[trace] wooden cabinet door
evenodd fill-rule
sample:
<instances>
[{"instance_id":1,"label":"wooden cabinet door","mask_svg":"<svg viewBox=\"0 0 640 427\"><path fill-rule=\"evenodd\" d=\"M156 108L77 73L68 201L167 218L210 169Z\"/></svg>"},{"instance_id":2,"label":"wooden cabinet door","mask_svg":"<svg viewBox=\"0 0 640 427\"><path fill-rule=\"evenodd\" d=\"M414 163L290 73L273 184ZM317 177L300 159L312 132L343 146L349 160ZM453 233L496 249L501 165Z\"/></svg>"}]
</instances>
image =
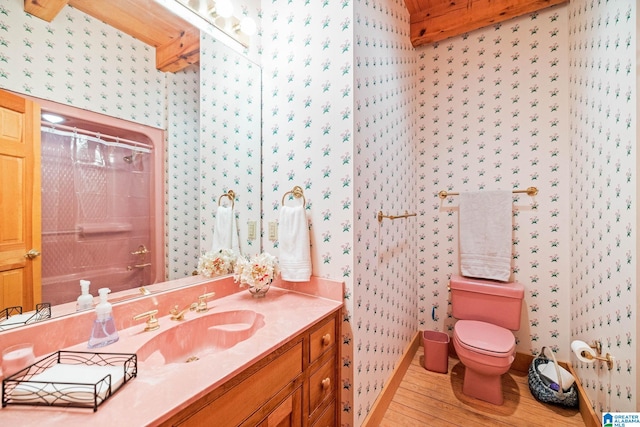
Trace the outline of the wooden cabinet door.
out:
<instances>
[{"instance_id":1,"label":"wooden cabinet door","mask_svg":"<svg viewBox=\"0 0 640 427\"><path fill-rule=\"evenodd\" d=\"M25 312L35 309L35 304L41 302L41 259L39 255L41 248L40 144L40 108L38 104L8 92L0 91L0 309L10 306L22 306Z\"/></svg>"},{"instance_id":2,"label":"wooden cabinet door","mask_svg":"<svg viewBox=\"0 0 640 427\"><path fill-rule=\"evenodd\" d=\"M274 410L268 416L258 427L298 427L302 425L302 417L301 406L302 392L301 388L298 388L290 395Z\"/></svg>"}]
</instances>

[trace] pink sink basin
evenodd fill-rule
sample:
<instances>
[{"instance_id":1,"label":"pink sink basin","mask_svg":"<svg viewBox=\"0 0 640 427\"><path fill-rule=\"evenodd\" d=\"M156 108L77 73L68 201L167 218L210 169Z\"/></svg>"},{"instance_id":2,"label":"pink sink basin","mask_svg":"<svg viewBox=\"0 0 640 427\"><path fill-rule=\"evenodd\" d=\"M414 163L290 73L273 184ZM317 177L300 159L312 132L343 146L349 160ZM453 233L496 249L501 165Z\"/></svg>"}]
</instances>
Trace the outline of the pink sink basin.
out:
<instances>
[{"instance_id":1,"label":"pink sink basin","mask_svg":"<svg viewBox=\"0 0 640 427\"><path fill-rule=\"evenodd\" d=\"M137 352L138 360L153 367L172 363L183 363L194 362L205 356L231 348L238 343L251 337L256 331L264 326L264 316L251 310L236 310L224 312L206 314L179 324L157 335L143 345Z\"/></svg>"}]
</instances>

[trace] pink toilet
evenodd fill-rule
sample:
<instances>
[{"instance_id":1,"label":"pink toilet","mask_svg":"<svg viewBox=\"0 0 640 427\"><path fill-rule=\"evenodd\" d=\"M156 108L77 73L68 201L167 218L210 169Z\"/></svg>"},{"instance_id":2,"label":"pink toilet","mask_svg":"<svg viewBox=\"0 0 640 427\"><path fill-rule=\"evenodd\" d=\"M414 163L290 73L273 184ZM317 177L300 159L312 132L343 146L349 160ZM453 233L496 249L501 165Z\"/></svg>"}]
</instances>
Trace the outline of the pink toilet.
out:
<instances>
[{"instance_id":1,"label":"pink toilet","mask_svg":"<svg viewBox=\"0 0 640 427\"><path fill-rule=\"evenodd\" d=\"M507 372L514 360L515 350L515 338L512 332L520 328L522 302L524 295L524 288L520 283L514 282L507 283L452 275L450 282L452 313L454 318L458 319L454 327L453 344L459 359L465 367L463 394L498 405L502 405L503 399L501 375Z\"/></svg>"}]
</instances>

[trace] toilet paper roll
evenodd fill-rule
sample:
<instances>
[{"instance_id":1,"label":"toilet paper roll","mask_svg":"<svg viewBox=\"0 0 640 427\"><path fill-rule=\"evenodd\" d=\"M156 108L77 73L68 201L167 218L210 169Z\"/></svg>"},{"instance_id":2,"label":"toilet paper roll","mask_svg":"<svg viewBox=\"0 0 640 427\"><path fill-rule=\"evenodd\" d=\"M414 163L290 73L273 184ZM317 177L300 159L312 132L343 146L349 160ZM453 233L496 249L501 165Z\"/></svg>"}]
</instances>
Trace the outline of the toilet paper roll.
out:
<instances>
[{"instance_id":1,"label":"toilet paper roll","mask_svg":"<svg viewBox=\"0 0 640 427\"><path fill-rule=\"evenodd\" d=\"M574 340L571 344L571 348L574 353L579 360L586 363L594 363L595 361L596 354L595 350L588 345L588 344L583 341L578 340ZM583 356L582 357L582 352L586 352L592 355L594 358L590 360Z\"/></svg>"}]
</instances>

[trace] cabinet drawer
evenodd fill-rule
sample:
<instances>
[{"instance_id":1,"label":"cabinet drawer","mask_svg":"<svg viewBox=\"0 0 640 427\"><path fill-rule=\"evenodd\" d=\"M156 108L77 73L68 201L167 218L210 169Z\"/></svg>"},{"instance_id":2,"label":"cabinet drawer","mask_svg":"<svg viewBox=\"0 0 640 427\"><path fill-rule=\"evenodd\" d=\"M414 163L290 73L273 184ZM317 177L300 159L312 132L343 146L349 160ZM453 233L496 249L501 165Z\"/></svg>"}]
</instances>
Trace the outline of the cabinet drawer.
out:
<instances>
[{"instance_id":1,"label":"cabinet drawer","mask_svg":"<svg viewBox=\"0 0 640 427\"><path fill-rule=\"evenodd\" d=\"M331 403L311 426L314 427L333 427L338 425L335 420L336 416L336 403L334 399Z\"/></svg>"},{"instance_id":2,"label":"cabinet drawer","mask_svg":"<svg viewBox=\"0 0 640 427\"><path fill-rule=\"evenodd\" d=\"M335 334L335 317L332 318L315 331L310 336L310 363L313 363L320 356L334 345L336 339Z\"/></svg>"},{"instance_id":3,"label":"cabinet drawer","mask_svg":"<svg viewBox=\"0 0 640 427\"><path fill-rule=\"evenodd\" d=\"M309 410L310 416L313 416L316 409L327 399L332 397L336 381L336 372L335 359L332 358L318 368L317 370L309 376Z\"/></svg>"}]
</instances>

